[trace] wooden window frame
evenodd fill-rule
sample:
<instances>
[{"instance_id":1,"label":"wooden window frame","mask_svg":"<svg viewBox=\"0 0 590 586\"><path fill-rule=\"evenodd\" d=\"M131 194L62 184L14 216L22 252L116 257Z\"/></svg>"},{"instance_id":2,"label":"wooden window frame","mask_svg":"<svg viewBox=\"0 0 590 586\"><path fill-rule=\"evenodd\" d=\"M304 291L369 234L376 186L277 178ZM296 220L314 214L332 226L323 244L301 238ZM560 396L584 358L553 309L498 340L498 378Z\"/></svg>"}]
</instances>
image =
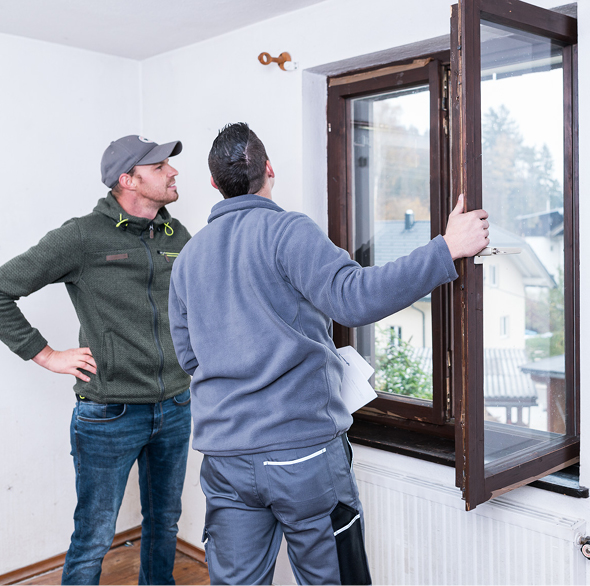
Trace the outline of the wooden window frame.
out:
<instances>
[{"instance_id":1,"label":"wooden window frame","mask_svg":"<svg viewBox=\"0 0 590 586\"><path fill-rule=\"evenodd\" d=\"M431 188L431 236L443 233L452 204L450 193L467 192L469 208L481 207L481 191L478 206L472 195L474 176L465 177L465 169L477 156L472 144L468 159L465 151L465 136L460 137L451 121L467 115L458 95L458 80L468 67L474 70L475 32L466 34L470 21L472 28L476 9L488 20L508 25L529 20L524 30L547 36L548 29L560 43L569 44L564 55L564 95L565 169L565 190L566 242L570 243L564 276L566 283L566 354L575 357L567 364L568 380L575 388L573 401L568 407L575 416L573 422L575 434L579 428L579 321L573 318L579 314L577 114L577 46L575 42L575 19L519 2L510 0L511 12L504 0L459 0L465 19L458 23L458 6L452 7L451 51L410 54L406 50L403 59L360 70L340 72L328 78L327 118L328 122L328 232L333 241L353 254L353 232L351 174L348 164L351 142L347 136L350 120L347 100L412 83L412 73L423 59L439 63L428 67L441 71L440 65L450 63L449 98L440 91L441 101L434 109L431 99L431 182L439 182L439 189ZM469 384L476 372L482 383L483 359L466 361L467 351L476 331L474 322L475 294L473 272L467 265L472 259L457 262L460 279L444 287L432 298L434 319L436 305L440 317L433 324L433 347L435 338L441 340L442 352L434 353L433 375L440 380L450 379L452 398L448 390L438 394L443 400L436 400L430 413L424 411L420 402L395 397L378 399L367 408L356 413L349 435L359 443L456 467L457 486L462 489L468 510L498 494L526 483L551 490L566 486L560 483L561 476L568 478L566 492L572 496L588 497L588 488L571 486L577 466L541 480L535 480L579 460L579 440L569 441L557 451L486 479L483 470L483 392L476 402ZM355 343L352 329L334 323L334 339L337 347ZM462 82L470 100L479 100L479 89L471 78ZM472 120L472 126L481 141L481 128ZM461 344L453 344L455 331L461 334ZM445 138L445 124L449 127L450 147ZM481 183L481 165L474 175ZM451 175L450 168L462 170Z\"/></svg>"},{"instance_id":2,"label":"wooden window frame","mask_svg":"<svg viewBox=\"0 0 590 586\"><path fill-rule=\"evenodd\" d=\"M444 109L449 107L442 99L445 66L449 61L449 51L433 54L348 76L329 78L328 109L328 122L330 130L328 137L328 211L328 234L334 242L354 255L354 233L352 173L347 161L351 160L351 137L347 134L351 124L350 99L378 93L428 84L430 88L430 184L431 238L443 232L448 214L449 188L450 178L448 172L448 121ZM434 390L432 403L407 397L380 397L355 415L359 419L388 424L393 421L417 429L430 428L437 433L452 437L449 364L448 360L451 320L449 312L450 286L444 286L433 290L431 301L433 338L441 342L433 346L433 370ZM355 344L354 330L334 323L334 340L337 347Z\"/></svg>"},{"instance_id":3,"label":"wooden window frame","mask_svg":"<svg viewBox=\"0 0 590 586\"><path fill-rule=\"evenodd\" d=\"M515 0L462 0L451 8L451 98L452 108L451 142L452 194L465 193L467 210L482 208L481 73L480 24L482 20L549 38L563 45L564 97L564 235L565 329L566 385L570 390L565 408L568 414L566 436L549 450L530 454L526 459L517 455L500 465L484 465L484 450L483 285L483 267L475 265L473 259L463 259L457 263L459 277L456 282L458 295L454 298L455 339L453 372L456 421L456 485L461 488L468 510L502 493L579 462L579 324L574 315L579 315L577 152L576 130L577 126L577 68L576 64L577 22L574 18Z\"/></svg>"}]
</instances>

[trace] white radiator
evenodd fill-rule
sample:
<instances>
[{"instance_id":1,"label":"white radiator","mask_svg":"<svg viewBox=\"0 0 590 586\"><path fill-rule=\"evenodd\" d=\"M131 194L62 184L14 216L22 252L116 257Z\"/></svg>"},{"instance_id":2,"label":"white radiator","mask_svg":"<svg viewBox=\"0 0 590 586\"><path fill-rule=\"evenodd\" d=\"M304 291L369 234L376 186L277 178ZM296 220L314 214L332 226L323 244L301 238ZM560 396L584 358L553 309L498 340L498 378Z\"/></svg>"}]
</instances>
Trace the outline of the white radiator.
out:
<instances>
[{"instance_id":1,"label":"white radiator","mask_svg":"<svg viewBox=\"0 0 590 586\"><path fill-rule=\"evenodd\" d=\"M511 585L546 584L567 585L586 584L586 569L590 564L581 554L578 539L586 530L586 520L561 516L548 511L513 503L506 495L466 513L458 490L449 487L447 470L447 484L384 467L372 458L368 461L356 457L355 470L365 514L366 544L374 584L440 585L485 584Z\"/></svg>"}]
</instances>

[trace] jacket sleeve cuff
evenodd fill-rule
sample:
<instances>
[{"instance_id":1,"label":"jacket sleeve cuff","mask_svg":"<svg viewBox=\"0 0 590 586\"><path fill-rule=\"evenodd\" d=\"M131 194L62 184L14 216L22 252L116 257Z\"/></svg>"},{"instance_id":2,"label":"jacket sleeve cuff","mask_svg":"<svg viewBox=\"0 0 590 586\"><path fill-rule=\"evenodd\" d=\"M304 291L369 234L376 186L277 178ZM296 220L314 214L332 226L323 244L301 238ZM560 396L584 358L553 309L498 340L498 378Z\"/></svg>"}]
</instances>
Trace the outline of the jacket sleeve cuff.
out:
<instances>
[{"instance_id":1,"label":"jacket sleeve cuff","mask_svg":"<svg viewBox=\"0 0 590 586\"><path fill-rule=\"evenodd\" d=\"M451 281L455 280L458 276L455 265L445 240L442 235L437 235L433 240L436 244L439 251L439 255L442 260L448 276L450 282Z\"/></svg>"},{"instance_id":2,"label":"jacket sleeve cuff","mask_svg":"<svg viewBox=\"0 0 590 586\"><path fill-rule=\"evenodd\" d=\"M33 336L25 345L14 351L18 356L24 360L29 360L36 356L40 352L44 349L47 344L47 340L36 330Z\"/></svg>"}]
</instances>

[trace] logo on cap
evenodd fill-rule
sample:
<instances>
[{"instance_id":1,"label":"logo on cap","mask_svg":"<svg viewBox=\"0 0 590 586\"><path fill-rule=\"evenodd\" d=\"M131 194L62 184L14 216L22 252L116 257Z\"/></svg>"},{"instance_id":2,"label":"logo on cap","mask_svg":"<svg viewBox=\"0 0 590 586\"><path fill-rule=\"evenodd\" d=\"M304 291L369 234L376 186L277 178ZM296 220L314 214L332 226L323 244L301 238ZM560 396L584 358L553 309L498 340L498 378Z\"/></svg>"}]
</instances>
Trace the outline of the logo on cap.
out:
<instances>
[{"instance_id":1,"label":"logo on cap","mask_svg":"<svg viewBox=\"0 0 590 586\"><path fill-rule=\"evenodd\" d=\"M138 139L143 142L146 143L153 143L155 142L151 140L141 136L138 136Z\"/></svg>"}]
</instances>

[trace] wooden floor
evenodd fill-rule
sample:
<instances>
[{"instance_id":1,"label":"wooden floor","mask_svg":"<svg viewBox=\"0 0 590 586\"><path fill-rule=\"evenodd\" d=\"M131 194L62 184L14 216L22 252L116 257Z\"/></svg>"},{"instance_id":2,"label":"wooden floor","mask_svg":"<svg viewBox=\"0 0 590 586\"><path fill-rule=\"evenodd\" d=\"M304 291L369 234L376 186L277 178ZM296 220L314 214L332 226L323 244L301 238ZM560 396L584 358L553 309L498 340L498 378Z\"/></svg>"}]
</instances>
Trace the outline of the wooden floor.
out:
<instances>
[{"instance_id":1,"label":"wooden floor","mask_svg":"<svg viewBox=\"0 0 590 586\"><path fill-rule=\"evenodd\" d=\"M140 539L112 549L104 558L100 584L111 585L134 585L138 584L140 546ZM177 551L173 575L177 585L209 585L209 575L205 565ZM57 585L61 583L62 568L60 568L19 583L20 584Z\"/></svg>"}]
</instances>

